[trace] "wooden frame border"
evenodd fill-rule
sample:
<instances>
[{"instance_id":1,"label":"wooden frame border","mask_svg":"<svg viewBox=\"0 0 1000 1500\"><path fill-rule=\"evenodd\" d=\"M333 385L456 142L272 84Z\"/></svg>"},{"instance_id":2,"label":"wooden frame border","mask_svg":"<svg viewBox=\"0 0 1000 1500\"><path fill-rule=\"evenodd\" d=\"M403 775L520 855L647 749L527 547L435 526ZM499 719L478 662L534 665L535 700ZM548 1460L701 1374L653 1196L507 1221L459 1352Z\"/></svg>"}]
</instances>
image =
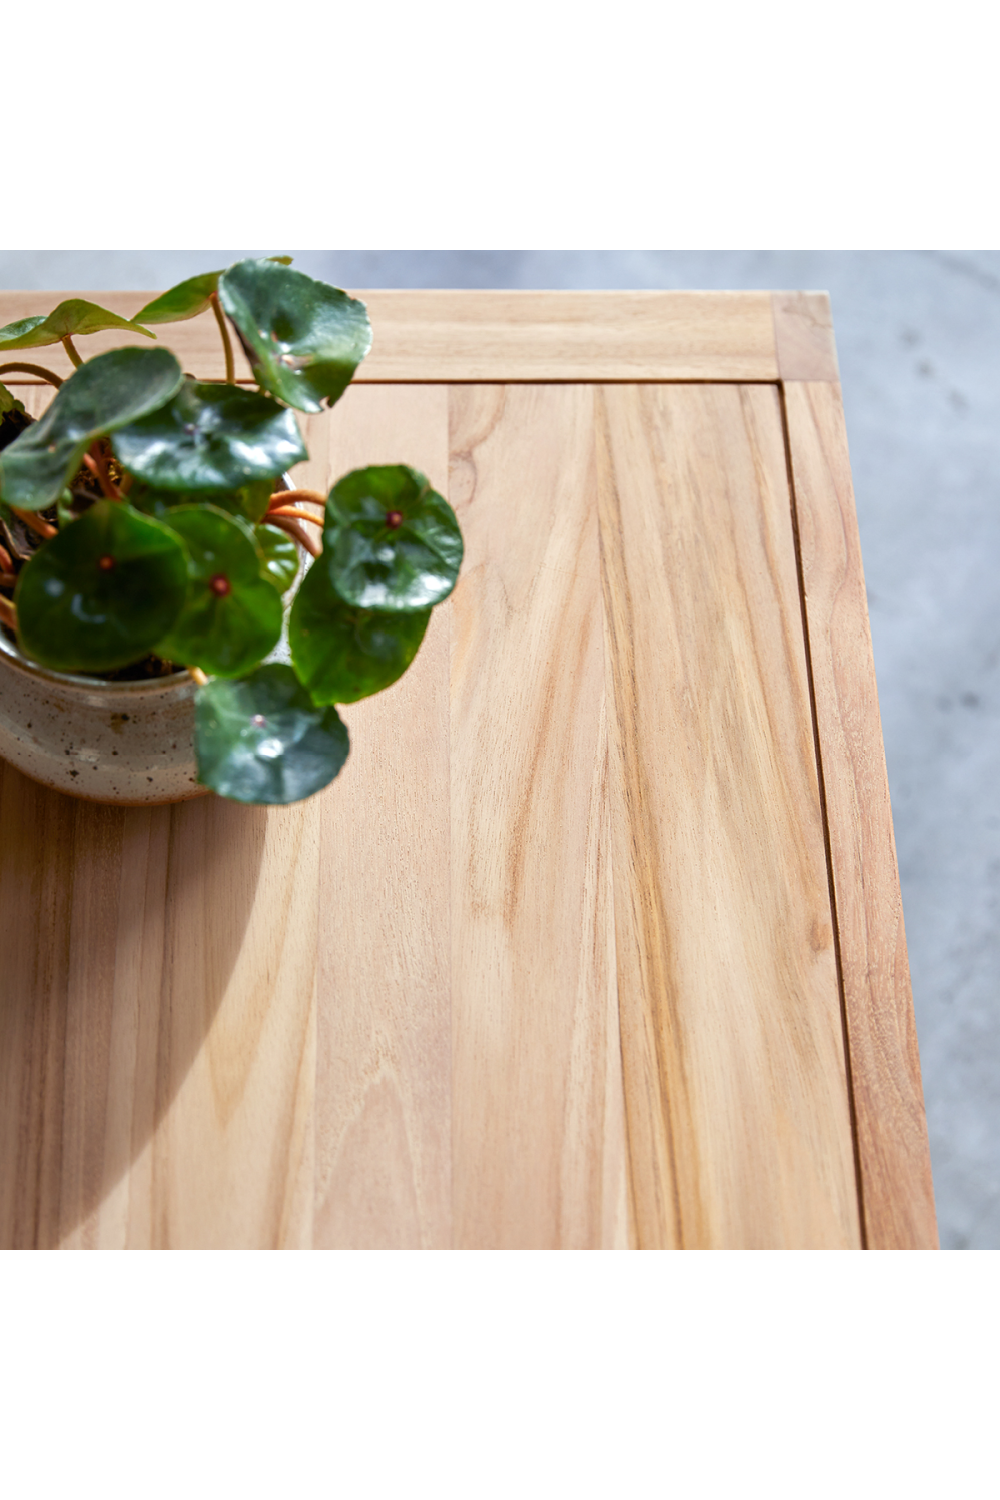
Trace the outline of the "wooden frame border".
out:
<instances>
[{"instance_id":1,"label":"wooden frame border","mask_svg":"<svg viewBox=\"0 0 1000 1500\"><path fill-rule=\"evenodd\" d=\"M772 381L781 385L805 632L843 1004L864 1233L870 1248L933 1248L938 1242L914 1016L858 529L828 296L813 292L607 292L375 291L360 294L370 306L377 342L357 377L365 382ZM202 377L222 378L224 371L215 322L209 313L185 325L186 358ZM0 324L48 309L72 293L0 292ZM122 316L132 316L154 293L89 293ZM66 377L73 370L61 346L25 354ZM86 340L87 354L143 339L111 333ZM239 378L249 379L249 368L237 350ZM33 383L15 375L5 383Z\"/></svg>"},{"instance_id":2,"label":"wooden frame border","mask_svg":"<svg viewBox=\"0 0 1000 1500\"><path fill-rule=\"evenodd\" d=\"M828 860L852 1104L863 1231L868 1249L937 1248L938 1241L929 1150L900 890L859 535L829 300L825 293L773 293L775 343L782 388L789 473Z\"/></svg>"},{"instance_id":3,"label":"wooden frame border","mask_svg":"<svg viewBox=\"0 0 1000 1500\"><path fill-rule=\"evenodd\" d=\"M374 346L354 378L361 383L476 383L700 380L775 381L779 374L770 292L630 292L436 291L378 290L357 293L368 305L375 332ZM83 296L130 318L157 293L0 292L0 325L51 309L66 297ZM225 378L216 321L210 311L184 323L184 343L191 367L204 378ZM86 338L83 348L87 356L127 344L145 344L145 338L116 330ZM60 345L33 352L36 361L67 377L73 368ZM250 371L240 348L236 350L238 379L250 379Z\"/></svg>"}]
</instances>

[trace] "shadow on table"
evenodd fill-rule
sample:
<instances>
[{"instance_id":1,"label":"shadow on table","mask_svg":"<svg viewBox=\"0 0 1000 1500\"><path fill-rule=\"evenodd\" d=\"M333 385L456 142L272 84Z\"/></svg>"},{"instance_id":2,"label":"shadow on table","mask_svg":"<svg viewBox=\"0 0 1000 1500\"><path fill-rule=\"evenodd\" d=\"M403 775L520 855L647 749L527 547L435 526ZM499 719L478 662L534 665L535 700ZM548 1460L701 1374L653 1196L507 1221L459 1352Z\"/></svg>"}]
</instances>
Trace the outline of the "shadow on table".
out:
<instances>
[{"instance_id":1,"label":"shadow on table","mask_svg":"<svg viewBox=\"0 0 1000 1500\"><path fill-rule=\"evenodd\" d=\"M122 809L84 802L44 789L0 760L0 1248L47 1247L67 1243L157 1243L154 1181L166 1168L153 1148L153 1137L202 1047L233 971L253 907L264 847L266 811L210 797L168 807ZM145 1152L143 1168L133 1173L121 1203L112 1190Z\"/></svg>"}]
</instances>

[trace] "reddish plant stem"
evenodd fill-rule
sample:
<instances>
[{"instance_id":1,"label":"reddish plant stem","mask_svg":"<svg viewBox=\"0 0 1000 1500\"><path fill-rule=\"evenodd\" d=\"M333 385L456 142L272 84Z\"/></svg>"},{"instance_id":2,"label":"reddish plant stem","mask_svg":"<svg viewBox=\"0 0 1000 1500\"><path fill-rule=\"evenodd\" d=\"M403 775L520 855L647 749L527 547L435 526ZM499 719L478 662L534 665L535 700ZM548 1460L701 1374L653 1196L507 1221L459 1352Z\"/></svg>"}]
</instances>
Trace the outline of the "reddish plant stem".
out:
<instances>
[{"instance_id":1,"label":"reddish plant stem","mask_svg":"<svg viewBox=\"0 0 1000 1500\"><path fill-rule=\"evenodd\" d=\"M113 484L108 473L103 454L100 449L99 439L83 457L83 462L98 479L103 493L108 499L121 502L122 496Z\"/></svg>"},{"instance_id":2,"label":"reddish plant stem","mask_svg":"<svg viewBox=\"0 0 1000 1500\"><path fill-rule=\"evenodd\" d=\"M7 574L13 573L13 562L10 554L4 546L0 543L0 571Z\"/></svg>"},{"instance_id":3,"label":"reddish plant stem","mask_svg":"<svg viewBox=\"0 0 1000 1500\"><path fill-rule=\"evenodd\" d=\"M53 372L44 367L30 363L16 361L0 365L0 376L9 373L25 373L33 375L45 381L58 389L63 383L63 379Z\"/></svg>"},{"instance_id":4,"label":"reddish plant stem","mask_svg":"<svg viewBox=\"0 0 1000 1500\"><path fill-rule=\"evenodd\" d=\"M325 523L323 519L307 511L291 506L286 507L277 507L269 511L266 519L270 520L276 517L284 517L308 521L322 529Z\"/></svg>"},{"instance_id":5,"label":"reddish plant stem","mask_svg":"<svg viewBox=\"0 0 1000 1500\"><path fill-rule=\"evenodd\" d=\"M0 572L0 588L12 588L15 586L17 579L16 575L10 571Z\"/></svg>"},{"instance_id":6,"label":"reddish plant stem","mask_svg":"<svg viewBox=\"0 0 1000 1500\"><path fill-rule=\"evenodd\" d=\"M309 502L322 506L326 505L326 497L314 490L302 488L275 492L271 495L269 503L270 507L275 508L300 502Z\"/></svg>"},{"instance_id":7,"label":"reddish plant stem","mask_svg":"<svg viewBox=\"0 0 1000 1500\"><path fill-rule=\"evenodd\" d=\"M304 530L298 521L281 516L275 516L273 514L268 517L269 522L287 533L315 558L319 557L322 549L311 535Z\"/></svg>"},{"instance_id":8,"label":"reddish plant stem","mask_svg":"<svg viewBox=\"0 0 1000 1500\"><path fill-rule=\"evenodd\" d=\"M35 513L18 509L14 507L10 507L12 513L39 536L47 540L57 535L57 529Z\"/></svg>"}]
</instances>

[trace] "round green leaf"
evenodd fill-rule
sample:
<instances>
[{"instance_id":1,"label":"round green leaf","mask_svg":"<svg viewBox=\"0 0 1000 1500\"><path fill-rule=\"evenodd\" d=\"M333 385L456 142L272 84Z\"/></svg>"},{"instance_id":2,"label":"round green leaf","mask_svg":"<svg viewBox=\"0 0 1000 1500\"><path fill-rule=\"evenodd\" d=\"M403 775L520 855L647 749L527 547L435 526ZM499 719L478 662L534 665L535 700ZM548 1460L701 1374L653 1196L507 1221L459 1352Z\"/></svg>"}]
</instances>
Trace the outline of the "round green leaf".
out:
<instances>
[{"instance_id":1,"label":"round green leaf","mask_svg":"<svg viewBox=\"0 0 1000 1500\"><path fill-rule=\"evenodd\" d=\"M130 491L129 502L133 507L143 513L165 521L169 509L192 502L193 497L166 491L153 489L137 484Z\"/></svg>"},{"instance_id":2,"label":"round green leaf","mask_svg":"<svg viewBox=\"0 0 1000 1500\"><path fill-rule=\"evenodd\" d=\"M99 355L83 364L61 387L46 412L0 454L0 493L7 504L23 509L40 510L55 502L79 467L84 452L95 439L150 413L171 399L182 383L183 375L175 356L166 349L123 348Z\"/></svg>"},{"instance_id":3,"label":"round green leaf","mask_svg":"<svg viewBox=\"0 0 1000 1500\"><path fill-rule=\"evenodd\" d=\"M316 703L350 703L378 692L394 683L410 665L423 639L431 611L389 614L353 608L335 594L321 559L306 574L293 601L289 625L289 640L294 669Z\"/></svg>"},{"instance_id":4,"label":"round green leaf","mask_svg":"<svg viewBox=\"0 0 1000 1500\"><path fill-rule=\"evenodd\" d=\"M263 519L269 507L271 496L277 488L277 475L272 475L263 479L252 482L226 498L228 502L222 506L232 513L241 515L255 524Z\"/></svg>"},{"instance_id":5,"label":"round green leaf","mask_svg":"<svg viewBox=\"0 0 1000 1500\"><path fill-rule=\"evenodd\" d=\"M289 666L268 663L238 682L217 680L200 689L196 697L195 743L199 780L223 796L248 804L285 804L302 800L330 783L342 768L349 750L348 730L333 707L316 707Z\"/></svg>"},{"instance_id":6,"label":"round green leaf","mask_svg":"<svg viewBox=\"0 0 1000 1500\"><path fill-rule=\"evenodd\" d=\"M219 301L235 326L259 384L290 405L307 412L319 412L324 397L330 406L340 397L371 345L371 330L364 304L339 290L279 264L257 260L245 260L228 269L219 279Z\"/></svg>"},{"instance_id":7,"label":"round green leaf","mask_svg":"<svg viewBox=\"0 0 1000 1500\"><path fill-rule=\"evenodd\" d=\"M214 271L187 279L169 290L148 304L136 315L135 322L143 324L158 324L187 320L209 309L211 294L217 290L221 271ZM291 264L291 257L278 256L268 258L284 265Z\"/></svg>"},{"instance_id":8,"label":"round green leaf","mask_svg":"<svg viewBox=\"0 0 1000 1500\"><path fill-rule=\"evenodd\" d=\"M331 490L326 504L323 559L335 591L348 603L367 609L404 612L425 609L442 601L455 587L463 555L463 539L455 513L445 499L432 488L423 473L403 465L369 467L349 473Z\"/></svg>"},{"instance_id":9,"label":"round green leaf","mask_svg":"<svg viewBox=\"0 0 1000 1500\"><path fill-rule=\"evenodd\" d=\"M179 538L157 521L117 502L99 501L40 548L20 572L15 597L20 645L25 654L56 671L101 672L124 666L148 654L167 630L183 604L188 582L187 558Z\"/></svg>"},{"instance_id":10,"label":"round green leaf","mask_svg":"<svg viewBox=\"0 0 1000 1500\"><path fill-rule=\"evenodd\" d=\"M194 494L237 490L253 482L277 475L308 456L292 413L267 396L231 385L186 380L172 400L157 411L115 432L113 448L122 466L153 488Z\"/></svg>"},{"instance_id":11,"label":"round green leaf","mask_svg":"<svg viewBox=\"0 0 1000 1500\"><path fill-rule=\"evenodd\" d=\"M259 525L256 529L256 539L264 558L264 574L283 594L291 585L297 577L300 559L297 545L286 532L272 525Z\"/></svg>"},{"instance_id":12,"label":"round green leaf","mask_svg":"<svg viewBox=\"0 0 1000 1500\"><path fill-rule=\"evenodd\" d=\"M188 586L183 606L156 650L158 655L221 677L235 677L247 672L270 652L280 637L283 617L280 593L264 575L264 562L248 523L205 504L171 508L164 522L183 542L188 554Z\"/></svg>"},{"instance_id":13,"label":"round green leaf","mask_svg":"<svg viewBox=\"0 0 1000 1500\"><path fill-rule=\"evenodd\" d=\"M277 476L260 481L256 481L236 491L211 491L200 494L151 488L138 483L130 496L130 502L138 510L166 520L171 509L192 504L210 504L216 508L254 523L260 521L266 512L277 482Z\"/></svg>"},{"instance_id":14,"label":"round green leaf","mask_svg":"<svg viewBox=\"0 0 1000 1500\"><path fill-rule=\"evenodd\" d=\"M131 321L83 299L70 299L60 303L51 313L19 320L0 329L0 351L41 347L57 343L67 336L90 334L110 329L124 329L152 339L156 337L136 321Z\"/></svg>"}]
</instances>

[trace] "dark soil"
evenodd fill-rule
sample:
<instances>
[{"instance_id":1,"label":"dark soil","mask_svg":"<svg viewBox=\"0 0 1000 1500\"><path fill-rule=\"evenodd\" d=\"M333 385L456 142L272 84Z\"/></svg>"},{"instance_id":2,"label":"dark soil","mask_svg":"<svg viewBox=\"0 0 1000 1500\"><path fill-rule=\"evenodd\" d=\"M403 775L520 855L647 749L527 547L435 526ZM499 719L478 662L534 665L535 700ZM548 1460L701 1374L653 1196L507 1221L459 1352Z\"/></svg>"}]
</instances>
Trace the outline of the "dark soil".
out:
<instances>
[{"instance_id":1,"label":"dark soil","mask_svg":"<svg viewBox=\"0 0 1000 1500\"><path fill-rule=\"evenodd\" d=\"M0 415L0 451L11 443L35 420L23 411L11 410Z\"/></svg>"},{"instance_id":2,"label":"dark soil","mask_svg":"<svg viewBox=\"0 0 1000 1500\"><path fill-rule=\"evenodd\" d=\"M115 682L124 682L154 679L172 676L185 670L184 666L179 666L151 654L140 661L116 670L84 674Z\"/></svg>"}]
</instances>

